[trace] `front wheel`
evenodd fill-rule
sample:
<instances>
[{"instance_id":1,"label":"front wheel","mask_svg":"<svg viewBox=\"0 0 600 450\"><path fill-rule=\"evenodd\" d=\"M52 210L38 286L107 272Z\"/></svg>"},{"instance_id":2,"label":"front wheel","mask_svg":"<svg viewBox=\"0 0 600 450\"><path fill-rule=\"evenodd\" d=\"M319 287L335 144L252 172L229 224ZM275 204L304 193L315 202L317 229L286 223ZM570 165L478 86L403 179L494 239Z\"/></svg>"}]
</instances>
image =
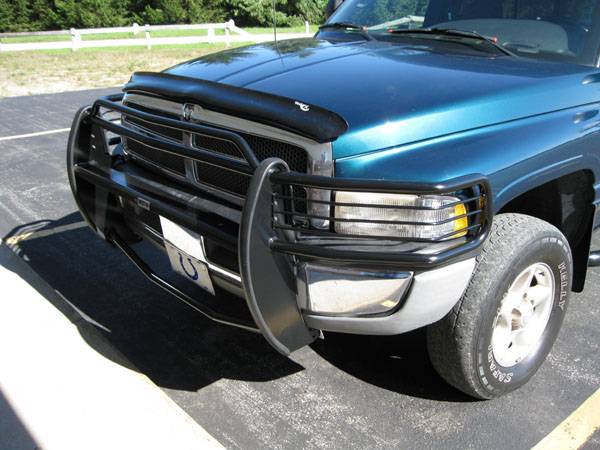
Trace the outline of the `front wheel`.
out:
<instances>
[{"instance_id":1,"label":"front wheel","mask_svg":"<svg viewBox=\"0 0 600 450\"><path fill-rule=\"evenodd\" d=\"M440 375L451 385L476 398L489 399L503 395L522 386L534 375L549 353L563 322L572 282L572 259L568 242L559 230L542 220L519 214L503 214L496 217L489 237L484 245L468 288L459 302L445 318L428 328L428 346L431 361Z\"/></svg>"}]
</instances>

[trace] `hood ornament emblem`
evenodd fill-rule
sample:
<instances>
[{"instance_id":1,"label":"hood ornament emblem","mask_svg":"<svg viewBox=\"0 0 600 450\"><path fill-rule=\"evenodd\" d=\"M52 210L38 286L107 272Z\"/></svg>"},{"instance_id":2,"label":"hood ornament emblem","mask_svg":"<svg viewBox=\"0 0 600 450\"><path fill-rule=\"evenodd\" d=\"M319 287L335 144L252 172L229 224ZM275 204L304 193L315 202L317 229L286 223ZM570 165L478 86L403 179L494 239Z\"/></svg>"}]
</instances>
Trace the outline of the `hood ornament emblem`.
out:
<instances>
[{"instance_id":1,"label":"hood ornament emblem","mask_svg":"<svg viewBox=\"0 0 600 450\"><path fill-rule=\"evenodd\" d=\"M185 121L190 121L194 112L195 108L193 104L192 104L187 103L183 105L182 110L182 116Z\"/></svg>"},{"instance_id":2,"label":"hood ornament emblem","mask_svg":"<svg viewBox=\"0 0 600 450\"><path fill-rule=\"evenodd\" d=\"M299 107L301 111L305 112L309 112L310 110L310 106L307 104L297 101L295 101L295 105Z\"/></svg>"}]
</instances>

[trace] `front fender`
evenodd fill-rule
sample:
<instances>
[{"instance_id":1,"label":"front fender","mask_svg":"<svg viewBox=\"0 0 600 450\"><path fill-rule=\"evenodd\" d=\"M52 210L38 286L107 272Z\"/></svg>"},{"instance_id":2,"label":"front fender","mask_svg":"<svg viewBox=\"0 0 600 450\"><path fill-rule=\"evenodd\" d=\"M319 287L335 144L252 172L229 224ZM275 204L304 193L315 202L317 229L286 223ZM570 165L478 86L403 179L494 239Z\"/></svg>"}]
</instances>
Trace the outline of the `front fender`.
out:
<instances>
[{"instance_id":1,"label":"front fender","mask_svg":"<svg viewBox=\"0 0 600 450\"><path fill-rule=\"evenodd\" d=\"M528 191L555 179L582 170L590 170L597 181L600 177L600 123L597 119L600 112L600 104L594 104L546 114L506 123L468 131L352 157L338 159L335 166L336 176L358 178L377 178L385 180L401 180L405 182L431 183L455 178L468 173L481 173L490 181L495 213L511 200Z\"/></svg>"}]
</instances>

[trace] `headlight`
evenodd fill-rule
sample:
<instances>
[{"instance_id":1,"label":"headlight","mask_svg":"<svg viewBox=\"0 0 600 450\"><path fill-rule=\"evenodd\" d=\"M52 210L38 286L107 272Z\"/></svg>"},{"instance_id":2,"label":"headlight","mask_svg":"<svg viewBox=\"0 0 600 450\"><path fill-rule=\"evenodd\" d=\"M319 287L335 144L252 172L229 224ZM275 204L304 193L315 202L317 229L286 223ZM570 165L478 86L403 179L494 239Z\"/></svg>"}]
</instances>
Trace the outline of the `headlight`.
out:
<instances>
[{"instance_id":1,"label":"headlight","mask_svg":"<svg viewBox=\"0 0 600 450\"><path fill-rule=\"evenodd\" d=\"M413 239L428 239L437 240L442 238L447 239L462 237L466 235L469 224L465 205L461 203L459 198L452 196L424 196L397 194L367 193L354 192L335 192L335 231L340 234L394 237Z\"/></svg>"}]
</instances>

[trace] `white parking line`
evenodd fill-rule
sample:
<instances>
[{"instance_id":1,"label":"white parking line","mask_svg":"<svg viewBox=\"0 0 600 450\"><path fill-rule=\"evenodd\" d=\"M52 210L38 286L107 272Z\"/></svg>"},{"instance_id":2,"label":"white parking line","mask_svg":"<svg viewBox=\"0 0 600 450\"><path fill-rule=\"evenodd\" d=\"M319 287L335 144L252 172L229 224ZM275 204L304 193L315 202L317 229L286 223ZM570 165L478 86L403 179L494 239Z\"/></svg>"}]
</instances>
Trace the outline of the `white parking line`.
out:
<instances>
[{"instance_id":1,"label":"white parking line","mask_svg":"<svg viewBox=\"0 0 600 450\"><path fill-rule=\"evenodd\" d=\"M60 129L50 130L46 131L30 133L26 134L10 136L0 137L0 141L6 141L13 140L30 138L40 136L62 133L70 131L70 128L62 128Z\"/></svg>"}]
</instances>

